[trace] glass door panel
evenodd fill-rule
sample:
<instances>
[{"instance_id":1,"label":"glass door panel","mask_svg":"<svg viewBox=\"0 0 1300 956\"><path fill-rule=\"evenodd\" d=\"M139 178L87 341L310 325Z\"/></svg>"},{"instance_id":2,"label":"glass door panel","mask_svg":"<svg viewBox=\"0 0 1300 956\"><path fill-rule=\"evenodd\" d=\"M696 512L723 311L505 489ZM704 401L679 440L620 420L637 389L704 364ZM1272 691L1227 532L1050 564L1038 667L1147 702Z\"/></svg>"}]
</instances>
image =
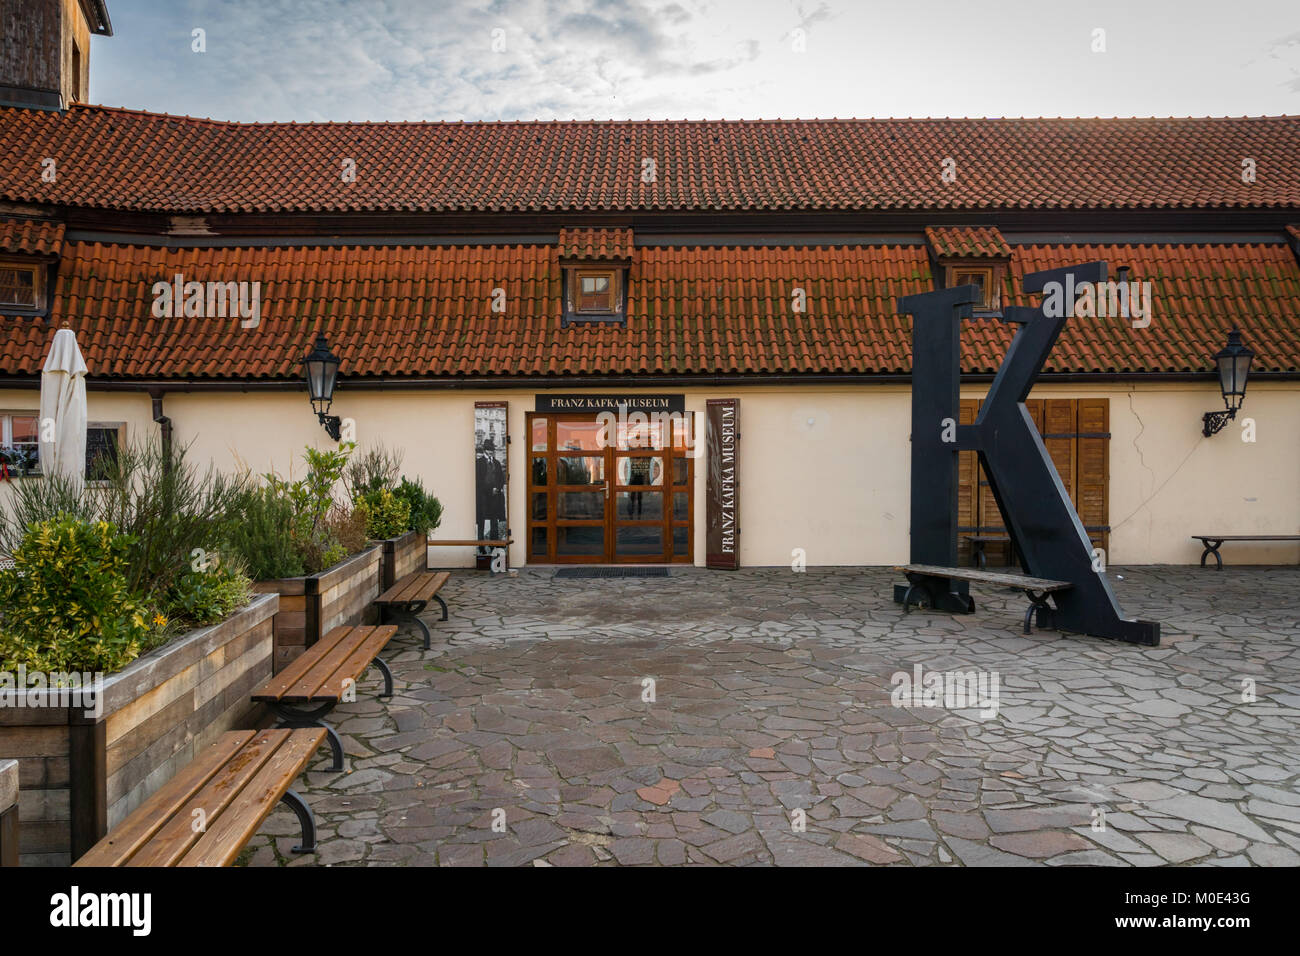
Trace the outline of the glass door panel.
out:
<instances>
[{"instance_id":1,"label":"glass door panel","mask_svg":"<svg viewBox=\"0 0 1300 956\"><path fill-rule=\"evenodd\" d=\"M600 485L605 483L605 456L593 456L562 456L556 458L556 482L560 485Z\"/></svg>"},{"instance_id":2,"label":"glass door panel","mask_svg":"<svg viewBox=\"0 0 1300 956\"><path fill-rule=\"evenodd\" d=\"M619 490L616 496L615 520L659 520L663 518L662 491L627 491Z\"/></svg>"},{"instance_id":3,"label":"glass door panel","mask_svg":"<svg viewBox=\"0 0 1300 956\"><path fill-rule=\"evenodd\" d=\"M595 491L559 491L556 514L557 520L582 520L587 521L598 520L603 521L605 517L605 494L603 490Z\"/></svg>"},{"instance_id":4,"label":"glass door panel","mask_svg":"<svg viewBox=\"0 0 1300 956\"><path fill-rule=\"evenodd\" d=\"M616 473L619 486L658 486L663 484L664 474L663 458L658 456L638 456L632 457L620 455L617 459Z\"/></svg>"},{"instance_id":5,"label":"glass door panel","mask_svg":"<svg viewBox=\"0 0 1300 956\"><path fill-rule=\"evenodd\" d=\"M606 552L605 529L603 525L559 525L556 529L556 554L563 557L584 556L603 558Z\"/></svg>"},{"instance_id":6,"label":"glass door panel","mask_svg":"<svg viewBox=\"0 0 1300 956\"><path fill-rule=\"evenodd\" d=\"M661 524L652 525L618 525L615 534L616 555L623 557L637 557L643 560L661 560L664 552L663 529Z\"/></svg>"}]
</instances>

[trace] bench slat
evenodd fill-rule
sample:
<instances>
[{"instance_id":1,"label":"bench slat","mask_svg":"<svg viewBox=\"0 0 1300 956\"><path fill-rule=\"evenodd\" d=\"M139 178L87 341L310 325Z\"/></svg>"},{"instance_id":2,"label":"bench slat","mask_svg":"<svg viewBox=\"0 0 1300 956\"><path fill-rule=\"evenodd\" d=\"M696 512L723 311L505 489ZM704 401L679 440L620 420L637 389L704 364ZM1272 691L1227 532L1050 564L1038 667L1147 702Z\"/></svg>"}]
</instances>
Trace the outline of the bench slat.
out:
<instances>
[{"instance_id":1,"label":"bench slat","mask_svg":"<svg viewBox=\"0 0 1300 956\"><path fill-rule=\"evenodd\" d=\"M392 598L392 602L406 602L418 600L421 593L431 580L427 573L418 573L402 580L394 586L396 592Z\"/></svg>"},{"instance_id":2,"label":"bench slat","mask_svg":"<svg viewBox=\"0 0 1300 956\"><path fill-rule=\"evenodd\" d=\"M290 730L280 729L265 731L247 744L197 793L185 804L175 810L170 819L125 865L132 867L174 867L202 836L202 832L194 832L195 810L202 810L206 828L210 828L256 774L289 739Z\"/></svg>"},{"instance_id":3,"label":"bench slat","mask_svg":"<svg viewBox=\"0 0 1300 956\"><path fill-rule=\"evenodd\" d=\"M177 808L186 804L218 773L227 762L257 735L257 731L232 731L224 734L188 764L174 777L148 798L117 827L103 838L76 862L74 866L93 866L102 867L122 865L133 856L171 819Z\"/></svg>"},{"instance_id":4,"label":"bench slat","mask_svg":"<svg viewBox=\"0 0 1300 956\"><path fill-rule=\"evenodd\" d=\"M258 702L277 701L287 691L303 679L319 660L321 654L326 653L345 637L350 628L344 626L332 630L292 661L289 666L260 687L251 696L251 700Z\"/></svg>"},{"instance_id":5,"label":"bench slat","mask_svg":"<svg viewBox=\"0 0 1300 956\"><path fill-rule=\"evenodd\" d=\"M409 576L406 580L406 587L399 592L397 600L402 601L427 601L440 587L445 578L440 581L436 572L425 572Z\"/></svg>"},{"instance_id":6,"label":"bench slat","mask_svg":"<svg viewBox=\"0 0 1300 956\"><path fill-rule=\"evenodd\" d=\"M1300 534L1259 534L1215 535L1196 535L1190 536L1193 540L1206 541L1300 541Z\"/></svg>"},{"instance_id":7,"label":"bench slat","mask_svg":"<svg viewBox=\"0 0 1300 956\"><path fill-rule=\"evenodd\" d=\"M355 684L367 670L370 664L397 632L397 625L384 625L360 630L368 631L364 639L316 691L316 698L342 698L344 680L350 680Z\"/></svg>"},{"instance_id":8,"label":"bench slat","mask_svg":"<svg viewBox=\"0 0 1300 956\"><path fill-rule=\"evenodd\" d=\"M280 696L281 702L295 701L302 702L326 696L319 693L320 689L365 638L369 631L368 628L344 626L334 630L343 632L326 653L314 655L312 667Z\"/></svg>"},{"instance_id":9,"label":"bench slat","mask_svg":"<svg viewBox=\"0 0 1300 956\"><path fill-rule=\"evenodd\" d=\"M1064 590L1072 587L1072 582L1038 578L1024 575L990 572L964 568L954 568L924 565L895 566L896 571L909 573L1010 587L1045 592Z\"/></svg>"},{"instance_id":10,"label":"bench slat","mask_svg":"<svg viewBox=\"0 0 1300 956\"><path fill-rule=\"evenodd\" d=\"M280 746L254 777L241 791L237 799L214 822L210 820L207 830L193 847L177 864L181 866L229 866L307 764L325 737L325 729L294 729L289 740Z\"/></svg>"},{"instance_id":11,"label":"bench slat","mask_svg":"<svg viewBox=\"0 0 1300 956\"><path fill-rule=\"evenodd\" d=\"M513 543L513 539L497 540L467 540L427 539L426 546L470 546L479 547L508 546Z\"/></svg>"},{"instance_id":12,"label":"bench slat","mask_svg":"<svg viewBox=\"0 0 1300 956\"><path fill-rule=\"evenodd\" d=\"M430 601L449 579L451 573L445 572L416 572L397 582L373 601L377 604L399 604L417 601Z\"/></svg>"}]
</instances>

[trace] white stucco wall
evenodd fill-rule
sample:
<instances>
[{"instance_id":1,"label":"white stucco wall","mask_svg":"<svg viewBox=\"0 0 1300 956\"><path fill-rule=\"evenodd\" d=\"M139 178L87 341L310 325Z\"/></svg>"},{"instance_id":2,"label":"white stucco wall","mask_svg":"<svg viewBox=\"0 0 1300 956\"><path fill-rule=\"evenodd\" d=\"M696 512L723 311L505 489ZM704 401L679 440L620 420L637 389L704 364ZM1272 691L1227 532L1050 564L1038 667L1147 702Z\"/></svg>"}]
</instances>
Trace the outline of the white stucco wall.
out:
<instances>
[{"instance_id":1,"label":"white stucco wall","mask_svg":"<svg viewBox=\"0 0 1300 956\"><path fill-rule=\"evenodd\" d=\"M741 564L789 565L795 548L804 549L809 565L878 565L906 561L908 547L910 394L905 386L801 387L784 386L716 389L602 389L598 392L684 392L688 411L703 413L707 397L741 398L740 481ZM1203 384L1084 387L1062 384L1034 389L1034 397L1110 398L1111 564L1196 563L1201 552L1191 533L1300 532L1300 384L1252 383L1242 416L1255 421L1257 441L1245 444L1235 423L1211 440L1200 436L1201 414L1222 405L1214 386ZM404 451L403 473L420 477L445 506L439 538L466 538L474 536L473 401L509 402L510 522L516 542L509 557L513 566L525 563L525 413L535 407L532 390L478 391L372 391L339 389L333 412L354 420L362 448L376 441ZM178 440L189 443L192 457L220 468L302 475L302 446L331 444L309 408L304 392L172 392L164 400ZM147 395L90 390L88 415L92 421L123 421L131 438L154 433ZM1248 544L1223 548L1229 564L1299 562L1300 545ZM704 469L696 465L696 563L704 563ZM36 391L0 390L0 411L35 410L40 404ZM431 556L436 567L472 565L472 549L439 548ZM963 389L963 397L980 397L983 386ZM0 501L10 492L0 485Z\"/></svg>"}]
</instances>

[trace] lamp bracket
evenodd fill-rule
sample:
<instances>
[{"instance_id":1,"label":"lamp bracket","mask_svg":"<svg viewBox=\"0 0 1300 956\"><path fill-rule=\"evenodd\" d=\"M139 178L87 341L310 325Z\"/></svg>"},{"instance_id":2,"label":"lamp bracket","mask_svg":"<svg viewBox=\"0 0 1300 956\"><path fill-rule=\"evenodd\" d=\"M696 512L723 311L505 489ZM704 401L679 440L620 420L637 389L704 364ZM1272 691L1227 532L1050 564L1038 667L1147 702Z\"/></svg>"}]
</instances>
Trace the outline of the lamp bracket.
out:
<instances>
[{"instance_id":1,"label":"lamp bracket","mask_svg":"<svg viewBox=\"0 0 1300 956\"><path fill-rule=\"evenodd\" d=\"M324 427L329 437L335 441L339 441L341 437L341 418L337 416L331 416L319 411L318 416L319 420Z\"/></svg>"},{"instance_id":2,"label":"lamp bracket","mask_svg":"<svg viewBox=\"0 0 1300 956\"><path fill-rule=\"evenodd\" d=\"M1236 409L1231 409L1226 411L1206 412L1203 417L1203 436L1211 437L1220 431L1231 421L1235 419Z\"/></svg>"}]
</instances>

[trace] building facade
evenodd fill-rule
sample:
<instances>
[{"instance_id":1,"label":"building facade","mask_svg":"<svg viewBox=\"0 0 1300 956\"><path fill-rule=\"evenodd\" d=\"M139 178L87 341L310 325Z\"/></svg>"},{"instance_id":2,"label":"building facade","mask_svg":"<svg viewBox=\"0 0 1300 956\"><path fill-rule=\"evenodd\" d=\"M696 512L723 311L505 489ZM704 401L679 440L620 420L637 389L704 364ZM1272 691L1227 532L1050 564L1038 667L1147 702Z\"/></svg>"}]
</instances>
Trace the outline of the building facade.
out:
<instances>
[{"instance_id":1,"label":"building facade","mask_svg":"<svg viewBox=\"0 0 1300 956\"><path fill-rule=\"evenodd\" d=\"M899 297L962 283L979 285L985 298L963 330L963 418L974 415L1012 336L1000 310L1031 303L1020 287L1025 273L1102 259L1127 295L1070 320L1031 396L1030 409L1087 529L1112 564L1193 563L1201 551L1190 535L1300 530L1300 118L1233 119L237 124L31 98L0 113L0 445L34 446L41 367L55 329L73 328L87 361L92 449L167 432L216 468L293 473L305 444L331 444L309 407L300 362L320 334L342 363L332 411L362 448L379 442L404 454L403 472L421 477L446 508L440 537L510 536L509 563L703 563L724 520L740 565L873 565L908 558L910 319L896 309ZM1256 354L1242 414L1215 438L1202 436L1202 414L1223 407L1211 358L1235 327ZM1002 523L972 453L963 468L960 523L969 533L997 533ZM738 411L728 509L709 484L725 483L724 464L705 447L710 401ZM1296 563L1300 548L1260 544L1233 556L1243 562ZM472 565L475 551L439 549L435 564Z\"/></svg>"}]
</instances>

